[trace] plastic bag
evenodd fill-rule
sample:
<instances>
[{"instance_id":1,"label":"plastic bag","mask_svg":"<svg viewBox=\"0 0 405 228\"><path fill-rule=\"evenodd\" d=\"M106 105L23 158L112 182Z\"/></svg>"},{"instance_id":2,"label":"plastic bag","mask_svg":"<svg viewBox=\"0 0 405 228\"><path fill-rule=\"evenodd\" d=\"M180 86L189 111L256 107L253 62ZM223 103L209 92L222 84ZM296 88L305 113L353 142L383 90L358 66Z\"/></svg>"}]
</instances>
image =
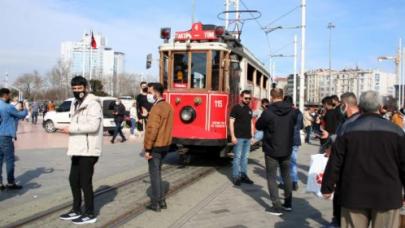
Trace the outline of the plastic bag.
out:
<instances>
[{"instance_id":1,"label":"plastic bag","mask_svg":"<svg viewBox=\"0 0 405 228\"><path fill-rule=\"evenodd\" d=\"M310 168L308 173L308 177L306 189L307 192L311 192L315 193L318 197L322 197L321 188L322 180L325 168L327 164L328 160L329 159L323 155L325 154L316 154L311 156L311 163Z\"/></svg>"}]
</instances>

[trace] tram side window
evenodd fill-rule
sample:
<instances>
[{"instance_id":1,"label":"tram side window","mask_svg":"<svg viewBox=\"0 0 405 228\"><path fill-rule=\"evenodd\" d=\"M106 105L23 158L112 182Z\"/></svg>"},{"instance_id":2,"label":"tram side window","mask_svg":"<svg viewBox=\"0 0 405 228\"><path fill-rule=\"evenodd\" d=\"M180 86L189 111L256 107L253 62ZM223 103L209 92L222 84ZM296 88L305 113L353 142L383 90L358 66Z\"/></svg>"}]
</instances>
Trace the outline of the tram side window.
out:
<instances>
[{"instance_id":1,"label":"tram side window","mask_svg":"<svg viewBox=\"0 0 405 228\"><path fill-rule=\"evenodd\" d=\"M192 85L191 83L191 88L197 88L201 89L205 88L206 80L206 74L207 54L205 53L192 53L191 66L191 79Z\"/></svg>"},{"instance_id":2,"label":"tram side window","mask_svg":"<svg viewBox=\"0 0 405 228\"><path fill-rule=\"evenodd\" d=\"M188 57L187 53L176 53L174 54L173 71L173 87L176 88L187 88L188 80Z\"/></svg>"},{"instance_id":3,"label":"tram side window","mask_svg":"<svg viewBox=\"0 0 405 228\"><path fill-rule=\"evenodd\" d=\"M220 70L220 51L213 51L212 54L212 90L219 90Z\"/></svg>"},{"instance_id":4,"label":"tram side window","mask_svg":"<svg viewBox=\"0 0 405 228\"><path fill-rule=\"evenodd\" d=\"M254 69L250 64L248 64L247 75L247 80L248 82L253 83Z\"/></svg>"},{"instance_id":5,"label":"tram side window","mask_svg":"<svg viewBox=\"0 0 405 228\"><path fill-rule=\"evenodd\" d=\"M256 86L259 86L260 88L261 82L262 75L261 72L257 71L256 80Z\"/></svg>"},{"instance_id":6,"label":"tram side window","mask_svg":"<svg viewBox=\"0 0 405 228\"><path fill-rule=\"evenodd\" d=\"M264 76L263 81L263 85L261 86L265 89L267 89L267 83L268 79L267 76Z\"/></svg>"},{"instance_id":7,"label":"tram side window","mask_svg":"<svg viewBox=\"0 0 405 228\"><path fill-rule=\"evenodd\" d=\"M165 89L169 88L168 87L168 68L169 60L168 53L166 52L164 52L163 57L163 84Z\"/></svg>"}]
</instances>

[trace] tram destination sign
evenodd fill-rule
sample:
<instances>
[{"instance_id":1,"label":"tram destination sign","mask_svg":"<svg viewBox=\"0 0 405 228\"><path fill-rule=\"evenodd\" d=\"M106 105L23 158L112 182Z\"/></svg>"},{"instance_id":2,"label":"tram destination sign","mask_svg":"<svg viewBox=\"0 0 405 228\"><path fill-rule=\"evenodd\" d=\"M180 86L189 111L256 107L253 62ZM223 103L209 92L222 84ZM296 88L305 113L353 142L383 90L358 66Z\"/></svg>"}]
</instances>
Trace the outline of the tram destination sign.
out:
<instances>
[{"instance_id":1,"label":"tram destination sign","mask_svg":"<svg viewBox=\"0 0 405 228\"><path fill-rule=\"evenodd\" d=\"M209 30L204 30L203 28L203 24L201 23L194 23L191 30L187 31L176 32L175 35L175 41L185 41L189 40L194 41L199 41L203 40L214 41L218 40L218 37L215 29Z\"/></svg>"}]
</instances>

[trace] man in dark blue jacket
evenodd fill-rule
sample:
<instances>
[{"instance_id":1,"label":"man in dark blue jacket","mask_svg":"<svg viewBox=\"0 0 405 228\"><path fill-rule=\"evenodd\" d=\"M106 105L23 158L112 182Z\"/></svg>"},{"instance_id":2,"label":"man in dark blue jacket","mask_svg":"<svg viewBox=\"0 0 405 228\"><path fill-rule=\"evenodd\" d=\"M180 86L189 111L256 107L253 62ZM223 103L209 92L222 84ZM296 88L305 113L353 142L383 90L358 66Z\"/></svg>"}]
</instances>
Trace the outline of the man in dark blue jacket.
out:
<instances>
[{"instance_id":1,"label":"man in dark blue jacket","mask_svg":"<svg viewBox=\"0 0 405 228\"><path fill-rule=\"evenodd\" d=\"M263 150L265 154L265 160L267 176L268 186L271 200L273 205L268 212L273 215L282 215L282 209L288 211L292 211L292 185L290 175L290 160L292 151L294 134L294 128L297 118L297 113L292 109L291 105L283 101L283 90L275 87L271 92L272 103L267 110L264 111L256 124L256 129L264 131L263 146ZM277 182L277 169L279 166L284 185L284 194L285 192L284 204L282 205L279 198Z\"/></svg>"}]
</instances>

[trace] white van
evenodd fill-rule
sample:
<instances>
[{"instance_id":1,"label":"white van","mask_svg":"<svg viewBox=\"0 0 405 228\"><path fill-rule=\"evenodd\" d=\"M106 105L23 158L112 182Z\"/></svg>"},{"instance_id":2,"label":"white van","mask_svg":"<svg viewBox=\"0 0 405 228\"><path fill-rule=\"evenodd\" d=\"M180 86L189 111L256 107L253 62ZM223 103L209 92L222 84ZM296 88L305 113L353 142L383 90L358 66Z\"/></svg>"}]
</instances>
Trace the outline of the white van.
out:
<instances>
[{"instance_id":1,"label":"white van","mask_svg":"<svg viewBox=\"0 0 405 228\"><path fill-rule=\"evenodd\" d=\"M70 109L71 105L75 98L69 98L62 103L55 111L48 111L44 118L43 126L46 132L51 133L55 132L57 129L61 129L70 125ZM114 131L115 124L112 113L113 109L113 104L117 99L113 97L98 97L101 101L103 112L103 121L104 131L108 131L112 135Z\"/></svg>"}]
</instances>

